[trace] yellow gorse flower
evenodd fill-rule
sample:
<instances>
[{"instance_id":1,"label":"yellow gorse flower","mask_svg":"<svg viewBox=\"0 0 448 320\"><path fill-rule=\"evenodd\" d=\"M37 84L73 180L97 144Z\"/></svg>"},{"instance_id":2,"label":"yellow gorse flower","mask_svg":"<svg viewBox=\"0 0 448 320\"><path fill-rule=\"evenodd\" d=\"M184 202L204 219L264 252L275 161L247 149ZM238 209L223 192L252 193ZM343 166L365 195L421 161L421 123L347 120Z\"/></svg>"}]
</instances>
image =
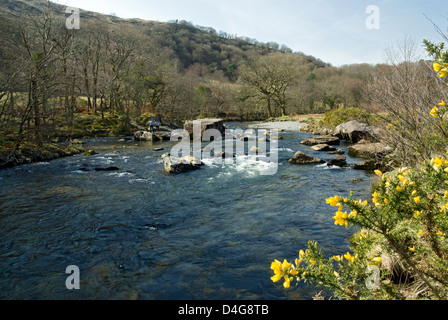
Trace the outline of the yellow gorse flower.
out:
<instances>
[{"instance_id":1,"label":"yellow gorse flower","mask_svg":"<svg viewBox=\"0 0 448 320\"><path fill-rule=\"evenodd\" d=\"M353 263L355 262L356 256L354 258L348 251L346 255L344 255L344 257L345 259L352 262Z\"/></svg>"},{"instance_id":2,"label":"yellow gorse flower","mask_svg":"<svg viewBox=\"0 0 448 320\"><path fill-rule=\"evenodd\" d=\"M294 278L290 278L287 274L293 275L293 276L298 274L297 270L291 268L292 264L290 263L285 259L283 263L278 260L274 260L271 265L271 268L274 272L274 276L271 277L271 280L275 283L279 281L283 278L285 279L285 283L284 284L285 288L289 288L290 287L290 283L293 279Z\"/></svg>"},{"instance_id":3,"label":"yellow gorse flower","mask_svg":"<svg viewBox=\"0 0 448 320\"><path fill-rule=\"evenodd\" d=\"M279 281L280 281L283 276L282 264L280 261L276 260L271 264L271 268L274 272L274 276L270 279L275 283Z\"/></svg>"},{"instance_id":4,"label":"yellow gorse flower","mask_svg":"<svg viewBox=\"0 0 448 320\"><path fill-rule=\"evenodd\" d=\"M448 165L448 160L442 158L437 157L431 160L431 164L435 169L444 166Z\"/></svg>"},{"instance_id":5,"label":"yellow gorse flower","mask_svg":"<svg viewBox=\"0 0 448 320\"><path fill-rule=\"evenodd\" d=\"M335 196L335 197L327 199L326 201L327 203L328 204L333 207L337 207L341 206L340 200L342 199L338 196Z\"/></svg>"},{"instance_id":6,"label":"yellow gorse flower","mask_svg":"<svg viewBox=\"0 0 448 320\"><path fill-rule=\"evenodd\" d=\"M285 281L283 285L285 289L286 289L290 288L290 284L293 279L292 277L285 276L284 279Z\"/></svg>"},{"instance_id":7,"label":"yellow gorse flower","mask_svg":"<svg viewBox=\"0 0 448 320\"><path fill-rule=\"evenodd\" d=\"M381 205L378 200L379 194L376 192L375 191L372 195L372 201L373 203L376 207L380 207Z\"/></svg>"},{"instance_id":8,"label":"yellow gorse flower","mask_svg":"<svg viewBox=\"0 0 448 320\"><path fill-rule=\"evenodd\" d=\"M373 258L372 261L376 263L381 263L382 262L382 258L380 257L375 257L377 258Z\"/></svg>"},{"instance_id":9,"label":"yellow gorse flower","mask_svg":"<svg viewBox=\"0 0 448 320\"><path fill-rule=\"evenodd\" d=\"M439 77L442 78L446 77L448 74L448 69L446 68L442 68L439 72Z\"/></svg>"},{"instance_id":10,"label":"yellow gorse flower","mask_svg":"<svg viewBox=\"0 0 448 320\"><path fill-rule=\"evenodd\" d=\"M433 106L435 107L431 110L430 114L435 118L439 118L438 111L439 113L439 108L438 110L437 106Z\"/></svg>"},{"instance_id":11,"label":"yellow gorse flower","mask_svg":"<svg viewBox=\"0 0 448 320\"><path fill-rule=\"evenodd\" d=\"M282 270L284 271L288 270L291 266L291 263L290 263L285 259L282 265Z\"/></svg>"},{"instance_id":12,"label":"yellow gorse flower","mask_svg":"<svg viewBox=\"0 0 448 320\"><path fill-rule=\"evenodd\" d=\"M338 262L344 261L343 260L344 257L339 255L337 256L333 256L333 259Z\"/></svg>"},{"instance_id":13,"label":"yellow gorse flower","mask_svg":"<svg viewBox=\"0 0 448 320\"><path fill-rule=\"evenodd\" d=\"M433 66L434 71L438 72L442 69L442 65L441 65L438 63L434 63Z\"/></svg>"},{"instance_id":14,"label":"yellow gorse flower","mask_svg":"<svg viewBox=\"0 0 448 320\"><path fill-rule=\"evenodd\" d=\"M273 281L275 283L281 280L282 279L282 275L276 273L273 277L270 278L272 282Z\"/></svg>"},{"instance_id":15,"label":"yellow gorse flower","mask_svg":"<svg viewBox=\"0 0 448 320\"><path fill-rule=\"evenodd\" d=\"M348 226L348 222L347 220L348 216L347 212L344 212L338 211L334 217L333 218L335 221L335 225L346 226L346 229Z\"/></svg>"}]
</instances>

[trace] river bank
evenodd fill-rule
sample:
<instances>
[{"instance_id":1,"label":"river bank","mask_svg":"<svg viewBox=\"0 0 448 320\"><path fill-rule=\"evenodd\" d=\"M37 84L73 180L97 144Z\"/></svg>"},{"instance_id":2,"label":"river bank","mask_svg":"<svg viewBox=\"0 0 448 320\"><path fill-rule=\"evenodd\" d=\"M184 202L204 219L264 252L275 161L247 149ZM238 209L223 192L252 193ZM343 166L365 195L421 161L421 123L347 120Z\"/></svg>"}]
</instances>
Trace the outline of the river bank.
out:
<instances>
[{"instance_id":1,"label":"river bank","mask_svg":"<svg viewBox=\"0 0 448 320\"><path fill-rule=\"evenodd\" d=\"M60 158L72 156L81 153L85 152L85 150L81 144L51 144L47 143L42 145L38 145L31 143L23 142L18 149L13 143L0 146L0 169L10 168L21 165L45 161L49 161Z\"/></svg>"}]
</instances>

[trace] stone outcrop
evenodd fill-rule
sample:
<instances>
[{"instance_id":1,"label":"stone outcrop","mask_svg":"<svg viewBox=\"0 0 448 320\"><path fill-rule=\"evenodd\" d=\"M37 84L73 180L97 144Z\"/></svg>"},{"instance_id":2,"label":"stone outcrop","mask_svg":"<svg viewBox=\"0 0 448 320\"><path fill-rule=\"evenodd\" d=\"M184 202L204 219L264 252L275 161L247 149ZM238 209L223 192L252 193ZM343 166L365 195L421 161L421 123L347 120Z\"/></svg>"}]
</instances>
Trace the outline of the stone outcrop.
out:
<instances>
[{"instance_id":1,"label":"stone outcrop","mask_svg":"<svg viewBox=\"0 0 448 320\"><path fill-rule=\"evenodd\" d=\"M200 169L203 165L202 161L198 159L193 156L188 156L181 158L177 158L171 157L169 153L165 153L162 157L163 158L164 170L167 174L177 174L184 173Z\"/></svg>"},{"instance_id":2,"label":"stone outcrop","mask_svg":"<svg viewBox=\"0 0 448 320\"><path fill-rule=\"evenodd\" d=\"M304 153L300 151L298 151L289 161L289 163L294 164L321 164L326 162L322 160L311 156Z\"/></svg>"},{"instance_id":3,"label":"stone outcrop","mask_svg":"<svg viewBox=\"0 0 448 320\"><path fill-rule=\"evenodd\" d=\"M348 148L350 156L358 158L367 159L373 159L378 160L382 159L387 155L393 152L392 148L382 143L364 143L358 144L353 145Z\"/></svg>"},{"instance_id":4,"label":"stone outcrop","mask_svg":"<svg viewBox=\"0 0 448 320\"><path fill-rule=\"evenodd\" d=\"M263 150L255 146L253 146L249 151L250 154L262 154L264 153Z\"/></svg>"},{"instance_id":5,"label":"stone outcrop","mask_svg":"<svg viewBox=\"0 0 448 320\"><path fill-rule=\"evenodd\" d=\"M336 154L341 156L334 158L327 164L330 166L347 166L346 157L342 156L345 152L341 149L337 149L333 146L338 146L343 139L351 144L348 148L348 156L365 160L353 166L354 170L373 170L386 167L391 167L394 162L393 149L387 145L381 142L381 129L356 120L341 124L333 130L323 129L314 129L314 131L308 130L314 134L320 134L323 136L317 136L303 141L300 143L309 146L312 151L327 151L327 154Z\"/></svg>"},{"instance_id":6,"label":"stone outcrop","mask_svg":"<svg viewBox=\"0 0 448 320\"><path fill-rule=\"evenodd\" d=\"M153 142L164 141L168 141L172 138L170 133L153 133L146 131L137 131L134 135L134 140L137 141L146 141Z\"/></svg>"},{"instance_id":7,"label":"stone outcrop","mask_svg":"<svg viewBox=\"0 0 448 320\"><path fill-rule=\"evenodd\" d=\"M223 136L225 132L225 130L224 121L220 119L199 119L201 120L186 121L184 125L184 130L186 130L189 134L191 139L194 139L194 130L195 124L199 129L200 127L200 131L196 132L197 135L201 134L200 135L202 141L206 130L214 129L219 131Z\"/></svg>"},{"instance_id":8,"label":"stone outcrop","mask_svg":"<svg viewBox=\"0 0 448 320\"><path fill-rule=\"evenodd\" d=\"M332 146L336 145L340 145L340 140L338 137L327 135L329 136L325 136L313 137L309 139L303 141L300 143L309 146L313 146L321 144L332 145Z\"/></svg>"},{"instance_id":9,"label":"stone outcrop","mask_svg":"<svg viewBox=\"0 0 448 320\"><path fill-rule=\"evenodd\" d=\"M371 142L377 142L380 134L379 129L361 122L355 120L355 121L346 122L340 125L334 130L332 134L342 140L348 141L352 143L357 143L363 139L367 140Z\"/></svg>"},{"instance_id":10,"label":"stone outcrop","mask_svg":"<svg viewBox=\"0 0 448 320\"><path fill-rule=\"evenodd\" d=\"M365 170L369 171L370 170L374 170L377 168L377 164L376 164L375 160L365 160L367 161L363 161L355 165L354 165L353 169L356 170Z\"/></svg>"},{"instance_id":11,"label":"stone outcrop","mask_svg":"<svg viewBox=\"0 0 448 320\"><path fill-rule=\"evenodd\" d=\"M337 149L333 146L331 146L327 144L319 144L311 147L312 150L321 152L336 151Z\"/></svg>"},{"instance_id":12,"label":"stone outcrop","mask_svg":"<svg viewBox=\"0 0 448 320\"><path fill-rule=\"evenodd\" d=\"M330 166L334 166L343 167L347 166L346 157L340 155L329 161L327 165Z\"/></svg>"},{"instance_id":13,"label":"stone outcrop","mask_svg":"<svg viewBox=\"0 0 448 320\"><path fill-rule=\"evenodd\" d=\"M154 137L153 134L147 131L137 131L134 135L135 142L136 141L154 141Z\"/></svg>"}]
</instances>

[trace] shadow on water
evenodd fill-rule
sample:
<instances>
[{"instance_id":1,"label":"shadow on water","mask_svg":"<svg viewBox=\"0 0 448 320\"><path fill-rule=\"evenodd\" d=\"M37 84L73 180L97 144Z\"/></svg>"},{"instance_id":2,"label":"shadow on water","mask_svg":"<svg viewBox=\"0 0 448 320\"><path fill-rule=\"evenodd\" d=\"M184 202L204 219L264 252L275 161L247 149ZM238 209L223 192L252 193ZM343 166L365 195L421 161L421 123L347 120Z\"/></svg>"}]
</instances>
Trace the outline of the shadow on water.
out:
<instances>
[{"instance_id":1,"label":"shadow on water","mask_svg":"<svg viewBox=\"0 0 448 320\"><path fill-rule=\"evenodd\" d=\"M96 155L88 157L82 155L0 171L0 216L2 252L0 262L0 299L127 299L214 300L251 299L256 300L309 299L317 293L313 287L302 286L286 291L271 282L270 263L275 259L294 259L309 240L318 241L327 255L347 252L348 238L353 232L333 225L334 210L325 204L325 199L336 194L347 195L351 189L361 198L367 198L370 191L370 178L367 173L346 168L329 168L325 165L313 166L289 165L288 160L299 149L328 161L335 156L315 153L298 143L310 135L296 131L285 131L279 143L279 171L273 176L259 175L265 163L247 162L231 165L209 165L198 171L176 176L164 174L161 152L155 152L152 143L120 142L116 139L89 140L89 147L97 151ZM65 288L65 268L70 265L77 265L81 273L81 290L70 291ZM91 169L116 165L119 171L99 172ZM168 152L173 143L157 144ZM362 183L352 184L352 179L360 179ZM348 158L349 163L357 163L356 159Z\"/></svg>"}]
</instances>

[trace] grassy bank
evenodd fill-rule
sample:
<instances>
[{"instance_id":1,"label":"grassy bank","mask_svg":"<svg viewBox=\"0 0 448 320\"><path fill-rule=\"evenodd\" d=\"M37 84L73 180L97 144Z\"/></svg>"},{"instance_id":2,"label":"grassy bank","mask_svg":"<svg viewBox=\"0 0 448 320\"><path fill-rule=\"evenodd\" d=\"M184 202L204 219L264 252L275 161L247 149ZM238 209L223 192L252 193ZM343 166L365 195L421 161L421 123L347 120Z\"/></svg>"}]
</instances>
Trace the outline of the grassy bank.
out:
<instances>
[{"instance_id":1,"label":"grassy bank","mask_svg":"<svg viewBox=\"0 0 448 320\"><path fill-rule=\"evenodd\" d=\"M45 161L50 161L58 158L70 156L81 153L85 151L78 139L86 139L98 137L123 136L121 135L133 134L133 128L131 122L138 123L126 117L113 113L108 113L103 115L95 114L78 113L73 115L73 119L69 120L62 118L57 118L46 124L45 128L41 133L40 139L37 139L32 130L26 130L19 136L17 132L17 127L13 121L11 126L3 129L0 135L0 169L13 167L19 165L30 163Z\"/></svg>"},{"instance_id":2,"label":"grassy bank","mask_svg":"<svg viewBox=\"0 0 448 320\"><path fill-rule=\"evenodd\" d=\"M4 141L0 141L0 169L8 168L23 164L46 161L50 161L58 158L70 156L84 152L84 150L81 145L65 144L55 144L47 143L40 145L30 142L24 142L17 147L13 142L9 142L2 140Z\"/></svg>"}]
</instances>

